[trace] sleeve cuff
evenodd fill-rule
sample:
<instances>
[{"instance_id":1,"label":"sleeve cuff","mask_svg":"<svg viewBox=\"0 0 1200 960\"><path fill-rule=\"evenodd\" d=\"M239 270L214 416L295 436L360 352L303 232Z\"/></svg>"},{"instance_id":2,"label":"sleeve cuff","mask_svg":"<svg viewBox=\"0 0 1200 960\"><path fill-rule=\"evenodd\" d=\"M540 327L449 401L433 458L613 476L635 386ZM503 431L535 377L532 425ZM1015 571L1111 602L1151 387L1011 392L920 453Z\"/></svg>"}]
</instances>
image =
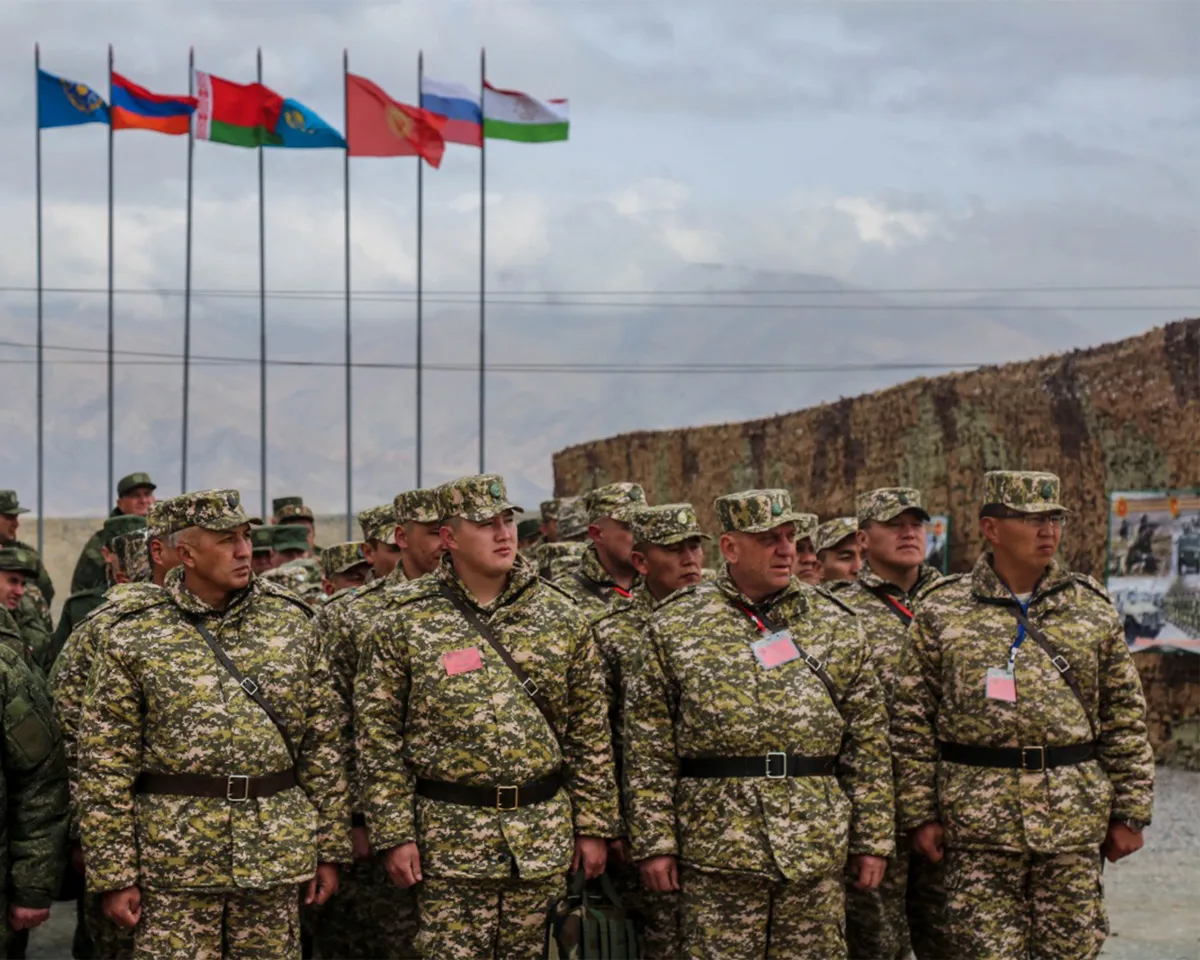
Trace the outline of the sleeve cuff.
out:
<instances>
[{"instance_id":1,"label":"sleeve cuff","mask_svg":"<svg viewBox=\"0 0 1200 960\"><path fill-rule=\"evenodd\" d=\"M9 899L9 905L31 909L46 909L51 907L55 901L53 895L40 891L16 891Z\"/></svg>"}]
</instances>

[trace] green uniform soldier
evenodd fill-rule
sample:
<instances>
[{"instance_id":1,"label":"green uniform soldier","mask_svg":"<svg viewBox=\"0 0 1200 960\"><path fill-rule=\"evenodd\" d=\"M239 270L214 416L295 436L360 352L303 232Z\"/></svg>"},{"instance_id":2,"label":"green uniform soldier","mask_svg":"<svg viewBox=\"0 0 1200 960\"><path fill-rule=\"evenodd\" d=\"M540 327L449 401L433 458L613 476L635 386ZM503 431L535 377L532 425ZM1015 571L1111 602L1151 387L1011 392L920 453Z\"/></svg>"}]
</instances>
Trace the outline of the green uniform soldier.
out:
<instances>
[{"instance_id":1,"label":"green uniform soldier","mask_svg":"<svg viewBox=\"0 0 1200 960\"><path fill-rule=\"evenodd\" d=\"M74 570L71 583L71 593L76 594L98 588L102 591L107 588L106 569L103 553L103 547L109 538L102 527L85 544ZM118 482L116 504L108 517L129 516L145 517L155 500L154 493L156 486L147 473L139 472L122 477Z\"/></svg>"},{"instance_id":2,"label":"green uniform soldier","mask_svg":"<svg viewBox=\"0 0 1200 960\"><path fill-rule=\"evenodd\" d=\"M517 526L518 548L522 555L531 560L540 541L540 531L541 521L535 517L519 521Z\"/></svg>"},{"instance_id":3,"label":"green uniform soldier","mask_svg":"<svg viewBox=\"0 0 1200 960\"><path fill-rule=\"evenodd\" d=\"M565 498L552 498L540 503L540 531L543 543L553 543L559 540L558 523L561 508Z\"/></svg>"},{"instance_id":4,"label":"green uniform soldier","mask_svg":"<svg viewBox=\"0 0 1200 960\"><path fill-rule=\"evenodd\" d=\"M298 885L305 884L306 902L322 904L337 888L336 864L349 858L348 717L338 702L310 620L312 611L288 592L250 574L249 518L235 490L210 490L177 497L157 523L182 560L158 591L114 619L97 651L82 710L78 751L80 829L89 891L101 894L104 913L112 922L134 930L135 957L259 956L299 957Z\"/></svg>"},{"instance_id":5,"label":"green uniform soldier","mask_svg":"<svg viewBox=\"0 0 1200 960\"><path fill-rule=\"evenodd\" d=\"M53 644L41 618L31 611L32 604L26 599L28 591L37 590L34 581L38 568L37 553L24 547L10 545L0 548L0 606L7 614L6 619L16 631L19 638L14 648L34 674L44 680L52 662Z\"/></svg>"},{"instance_id":6,"label":"green uniform soldier","mask_svg":"<svg viewBox=\"0 0 1200 960\"><path fill-rule=\"evenodd\" d=\"M681 591L660 606L651 618L645 658L627 682L624 752L624 797L633 855L650 890L680 890L683 954L692 960L779 957L845 958L843 871L849 857L863 889L877 887L894 844L894 806L885 702L858 621L838 600L793 578L796 518L786 490L756 490L719 497L714 504L723 529L720 545L725 562L716 580Z\"/></svg>"},{"instance_id":7,"label":"green uniform soldier","mask_svg":"<svg viewBox=\"0 0 1200 960\"><path fill-rule=\"evenodd\" d=\"M919 595L896 686L892 732L900 827L910 832L913 852L944 862L950 954L965 960L1096 958L1107 935L1101 884L1101 857L1114 861L1139 849L1152 812L1154 763L1145 725L1146 705L1117 614L1102 587L1089 577L1066 570L1055 558L1068 512L1061 504L1059 478L1049 473L996 471L986 474L980 526L987 547L971 572L934 583Z\"/></svg>"},{"instance_id":8,"label":"green uniform soldier","mask_svg":"<svg viewBox=\"0 0 1200 960\"><path fill-rule=\"evenodd\" d=\"M20 516L30 512L27 508L23 507L15 490L0 490L0 547L9 546L24 548L37 554L33 547L17 539L20 523ZM52 603L55 594L52 582L41 559L38 554L38 570L35 580L41 594L47 604Z\"/></svg>"},{"instance_id":9,"label":"green uniform soldier","mask_svg":"<svg viewBox=\"0 0 1200 960\"><path fill-rule=\"evenodd\" d=\"M802 582L816 587L822 583L822 569L814 546L813 539L820 524L819 516L809 513L796 513L796 558L793 568L793 574Z\"/></svg>"},{"instance_id":10,"label":"green uniform soldier","mask_svg":"<svg viewBox=\"0 0 1200 960\"><path fill-rule=\"evenodd\" d=\"M323 549L315 545L315 519L312 509L303 503L303 498L299 496L288 496L273 499L273 516L270 522L274 525L296 525L305 528L309 554L313 556L319 556Z\"/></svg>"},{"instance_id":11,"label":"green uniform soldier","mask_svg":"<svg viewBox=\"0 0 1200 960\"><path fill-rule=\"evenodd\" d=\"M855 580L830 584L830 591L857 612L871 649L874 666L882 684L890 715L901 655L913 614L916 595L942 576L936 569L925 564L925 522L929 519L920 491L909 488L883 488L860 494L856 499L858 540L865 558ZM944 892L941 867L920 856L910 856L906 837L901 833L880 889L860 892L847 877L847 937L851 956L903 960L912 950L920 960L950 959L945 937Z\"/></svg>"},{"instance_id":12,"label":"green uniform soldier","mask_svg":"<svg viewBox=\"0 0 1200 960\"><path fill-rule=\"evenodd\" d=\"M272 568L260 577L283 587L307 602L318 601L324 594L322 586L322 568L319 560L313 558L309 542L307 529L301 524L283 524L272 527Z\"/></svg>"},{"instance_id":13,"label":"green uniform soldier","mask_svg":"<svg viewBox=\"0 0 1200 960\"><path fill-rule=\"evenodd\" d=\"M623 766L623 706L625 685L645 654L646 632L650 615L675 592L701 582L705 539L692 504L681 503L642 508L631 515L630 523L634 541L632 563L642 578L629 605L596 621L595 636L605 670L615 760L619 779ZM676 960L680 954L677 894L650 891L641 885L625 833L622 840L609 846L609 870L624 899L642 915L644 922L644 960Z\"/></svg>"},{"instance_id":14,"label":"green uniform soldier","mask_svg":"<svg viewBox=\"0 0 1200 960\"><path fill-rule=\"evenodd\" d=\"M331 596L341 591L354 589L365 583L370 567L365 556L363 541L343 542L324 549L321 556L322 578L322 586L325 593Z\"/></svg>"},{"instance_id":15,"label":"green uniform soldier","mask_svg":"<svg viewBox=\"0 0 1200 960\"><path fill-rule=\"evenodd\" d=\"M257 576L261 576L272 568L272 535L273 527L269 525L252 528L250 537L252 548L252 556L251 560L252 572Z\"/></svg>"},{"instance_id":16,"label":"green uniform soldier","mask_svg":"<svg viewBox=\"0 0 1200 960\"><path fill-rule=\"evenodd\" d=\"M395 537L397 524L394 503L388 503L364 510L357 515L364 541L364 555L371 568L369 580L388 576L400 562L401 550L397 545Z\"/></svg>"},{"instance_id":17,"label":"green uniform soldier","mask_svg":"<svg viewBox=\"0 0 1200 960\"><path fill-rule=\"evenodd\" d=\"M386 602L373 620L369 663L355 687L358 753L368 831L394 883L416 889L421 925L416 941L419 954L444 960L474 960L479 957L536 958L542 955L547 902L566 893L565 872L580 866L590 878L604 871L607 840L619 836L619 804L614 775L602 670L587 622L567 596L542 580L516 550L514 512L500 476L484 475L459 479L439 488L445 556L435 574L384 588Z\"/></svg>"},{"instance_id":18,"label":"green uniform soldier","mask_svg":"<svg viewBox=\"0 0 1200 960\"><path fill-rule=\"evenodd\" d=\"M643 487L637 484L623 482L605 485L585 495L584 500L588 515L588 536L591 541L584 552L577 567L558 576L554 583L579 603L588 618L595 619L628 602L638 581L631 559L633 540L628 519L635 510L647 506Z\"/></svg>"},{"instance_id":19,"label":"green uniform soldier","mask_svg":"<svg viewBox=\"0 0 1200 960\"><path fill-rule=\"evenodd\" d=\"M819 526L813 537L813 545L822 569L822 583L830 586L838 581L855 581L862 564L862 551L857 538L857 517L839 517L827 521Z\"/></svg>"}]
</instances>

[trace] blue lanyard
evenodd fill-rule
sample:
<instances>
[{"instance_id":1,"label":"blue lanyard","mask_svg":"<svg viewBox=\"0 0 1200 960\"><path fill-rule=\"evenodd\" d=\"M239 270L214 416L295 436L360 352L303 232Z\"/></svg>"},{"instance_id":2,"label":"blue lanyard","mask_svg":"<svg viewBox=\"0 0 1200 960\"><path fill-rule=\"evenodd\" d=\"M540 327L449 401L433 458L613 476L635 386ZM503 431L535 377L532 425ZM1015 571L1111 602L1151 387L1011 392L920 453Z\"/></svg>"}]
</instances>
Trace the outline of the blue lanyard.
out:
<instances>
[{"instance_id":1,"label":"blue lanyard","mask_svg":"<svg viewBox=\"0 0 1200 960\"><path fill-rule=\"evenodd\" d=\"M1018 627L1016 635L1010 647L1008 658L1008 670L1011 674L1014 671L1016 655L1018 650L1025 640L1026 634L1024 623L1018 623ZM1021 609L1022 614L1028 617L1028 602L1023 602L1010 590L1010 594Z\"/></svg>"}]
</instances>

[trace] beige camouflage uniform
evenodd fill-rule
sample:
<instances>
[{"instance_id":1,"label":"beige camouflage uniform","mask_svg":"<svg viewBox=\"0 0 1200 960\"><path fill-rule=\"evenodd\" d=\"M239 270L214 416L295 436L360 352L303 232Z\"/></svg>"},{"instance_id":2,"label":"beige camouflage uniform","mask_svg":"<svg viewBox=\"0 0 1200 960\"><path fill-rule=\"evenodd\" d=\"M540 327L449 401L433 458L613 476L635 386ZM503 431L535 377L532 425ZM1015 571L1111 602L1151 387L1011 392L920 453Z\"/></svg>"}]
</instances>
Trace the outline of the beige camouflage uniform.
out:
<instances>
[{"instance_id":1,"label":"beige camouflage uniform","mask_svg":"<svg viewBox=\"0 0 1200 960\"><path fill-rule=\"evenodd\" d=\"M501 596L480 608L458 578L448 554L435 574L384 589L385 603L372 622L370 663L355 685L358 758L372 843L381 851L415 841L419 846L424 881L416 888L422 927L416 942L422 955L436 958L540 957L547 899L564 894L576 836L614 838L619 835L619 804L613 771L602 670L587 624L568 597L538 578L530 564L518 557ZM500 477L483 474L440 487L442 515L479 523L510 509ZM487 623L549 701L554 714L553 728L507 667L448 597L454 596ZM474 787L494 798L487 808L430 798L431 784ZM521 792L532 784L561 778L561 787L545 802L521 804ZM480 667L450 673L455 656L479 656Z\"/></svg>"},{"instance_id":2,"label":"beige camouflage uniform","mask_svg":"<svg viewBox=\"0 0 1200 960\"><path fill-rule=\"evenodd\" d=\"M176 568L145 607L114 618L96 654L79 724L78 801L88 889L98 893L140 886L143 914L134 934L138 957L298 956L298 885L312 877L317 861L344 862L349 858L349 810L346 768L349 728L310 624L311 611L287 592L255 578L221 612L210 608L186 588L184 568ZM225 531L255 521L243 512L236 491L216 490L179 497L179 509L166 519L165 535L194 526ZM215 658L192 621L202 621L283 719L296 753L294 757L274 724ZM146 775L189 775L223 781L224 796L194 795L192 787L169 779L150 793ZM294 785L262 788L262 796L246 798L262 776L293 771Z\"/></svg>"},{"instance_id":3,"label":"beige camouflage uniform","mask_svg":"<svg viewBox=\"0 0 1200 960\"><path fill-rule=\"evenodd\" d=\"M1117 615L1102 587L1052 561L1028 602L1028 619L1043 632L1076 675L1087 708L1081 705L1050 656L1029 636L1015 657L1016 703L985 696L987 670L1005 667L1017 633L1016 600L996 575L986 552L970 574L949 577L928 588L920 597L896 686L892 738L895 754L900 828L910 831L936 820L945 828L947 909L952 951L956 959L1095 958L1108 932L1101 892L1099 847L1112 820L1127 820L1138 829L1151 818L1154 767L1145 725L1145 700ZM1051 474L994 472L985 477L985 502L1023 513L1060 512L1058 479ZM956 748L1010 748L1021 769L950 762L941 755ZM1044 749L1094 743L1094 759L1049 766Z\"/></svg>"},{"instance_id":4,"label":"beige camouflage uniform","mask_svg":"<svg viewBox=\"0 0 1200 960\"><path fill-rule=\"evenodd\" d=\"M586 503L583 497L562 498L559 509L558 524L559 541L539 546L535 559L541 578L553 581L578 568L588 545L586 537L589 523Z\"/></svg>"},{"instance_id":5,"label":"beige camouflage uniform","mask_svg":"<svg viewBox=\"0 0 1200 960\"><path fill-rule=\"evenodd\" d=\"M577 602L584 613L593 620L629 603L632 593L617 585L602 565L594 544L587 544L577 567L560 572L555 576L554 583ZM643 489L639 484L622 482L605 485L585 495L584 500L590 525L605 517L627 524L634 511L647 505Z\"/></svg>"},{"instance_id":6,"label":"beige camouflage uniform","mask_svg":"<svg viewBox=\"0 0 1200 960\"><path fill-rule=\"evenodd\" d=\"M858 522L857 517L837 517L824 522L817 529L812 537L814 549L818 554L836 546L844 540L855 535L858 528Z\"/></svg>"},{"instance_id":7,"label":"beige camouflage uniform","mask_svg":"<svg viewBox=\"0 0 1200 960\"><path fill-rule=\"evenodd\" d=\"M758 606L741 594L726 565L716 579L679 592L651 617L647 655L627 685L624 763L627 821L636 860L675 855L681 864L683 941L688 958L845 957L842 873L848 855L888 856L893 850L894 812L885 704L859 624L839 602L793 578L787 587ZM725 531L764 532L793 521L788 492L769 489L726 496L715 501ZM684 776L684 766L709 758L762 758L763 775L729 778ZM808 656L763 670L750 645L783 627ZM828 775L783 776L796 756L812 758ZM818 662L835 690L833 696L810 664Z\"/></svg>"}]
</instances>

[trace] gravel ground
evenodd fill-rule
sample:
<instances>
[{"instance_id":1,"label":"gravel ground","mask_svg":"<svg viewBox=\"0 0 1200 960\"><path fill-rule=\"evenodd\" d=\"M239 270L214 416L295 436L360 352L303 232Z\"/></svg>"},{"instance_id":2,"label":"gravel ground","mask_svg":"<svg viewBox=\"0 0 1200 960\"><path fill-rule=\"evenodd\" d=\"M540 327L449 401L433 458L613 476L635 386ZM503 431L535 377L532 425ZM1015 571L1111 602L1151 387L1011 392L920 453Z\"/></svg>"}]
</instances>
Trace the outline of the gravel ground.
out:
<instances>
[{"instance_id":1,"label":"gravel ground","mask_svg":"<svg viewBox=\"0 0 1200 960\"><path fill-rule=\"evenodd\" d=\"M1109 864L1105 873L1107 900L1112 934L1102 954L1112 960L1200 960L1200 773L1161 768L1157 772L1155 822L1147 833L1146 847L1138 854L1115 866ZM68 958L75 914L71 904L58 904L49 922L32 935L28 958Z\"/></svg>"}]
</instances>

